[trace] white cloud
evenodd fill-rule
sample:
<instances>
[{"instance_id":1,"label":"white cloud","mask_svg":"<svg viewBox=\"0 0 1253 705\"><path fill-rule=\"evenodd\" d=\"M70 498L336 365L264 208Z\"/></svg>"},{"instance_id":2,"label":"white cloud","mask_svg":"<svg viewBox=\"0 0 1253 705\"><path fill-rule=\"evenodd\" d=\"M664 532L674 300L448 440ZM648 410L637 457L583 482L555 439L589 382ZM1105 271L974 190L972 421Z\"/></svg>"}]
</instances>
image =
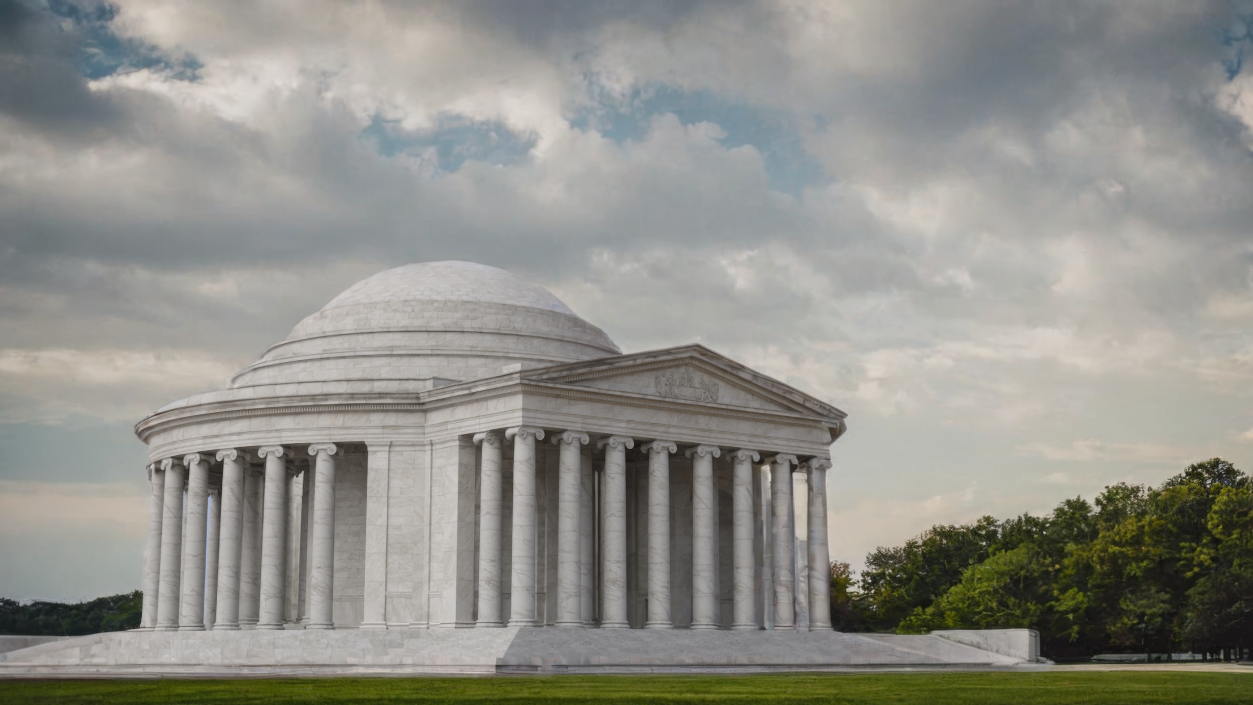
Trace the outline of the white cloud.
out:
<instances>
[{"instance_id":1,"label":"white cloud","mask_svg":"<svg viewBox=\"0 0 1253 705\"><path fill-rule=\"evenodd\" d=\"M236 367L210 355L190 350L173 349L142 351L111 349L86 350L56 349L38 350L0 349L0 383L9 399L0 413L4 422L55 421L70 413L83 413L105 419L138 420L165 402L159 400L224 386Z\"/></svg>"},{"instance_id":2,"label":"white cloud","mask_svg":"<svg viewBox=\"0 0 1253 705\"><path fill-rule=\"evenodd\" d=\"M1234 440L1232 421L1250 399L1253 359L1250 217L1248 71L1227 82L1211 9L1188 5L1014 6L974 2L929 9L874 2L663 3L657 6L336 3L196 4L125 0L111 30L158 50L199 60L198 81L183 81L161 67L122 72L90 82L89 98L114 112L74 132L24 118L0 98L0 421L60 420L76 414L132 421L170 400L220 383L352 281L405 261L458 258L498 265L545 284L629 351L699 341L846 409L858 471L873 479L905 467L889 499L869 480L837 526L855 554L914 535L931 524L1051 506L1046 494L1086 489L1099 462L1124 475L1143 465L1175 464ZM383 154L361 133L377 115L407 130L435 130L448 115L535 137L535 148L507 165L470 159L458 170L439 169L438 149L463 147L451 131L409 153ZM771 190L772 179L802 159L821 167L796 196ZM1011 491L1028 483L1039 507Z\"/></svg>"},{"instance_id":3,"label":"white cloud","mask_svg":"<svg viewBox=\"0 0 1253 705\"><path fill-rule=\"evenodd\" d=\"M1098 439L1080 439L1067 444L1060 444L1045 442L1035 442L1019 445L1014 449L1019 455L1036 456L1056 461L1093 462L1144 462L1175 466L1194 460L1200 453L1196 449L1152 443L1124 443L1108 442Z\"/></svg>"}]
</instances>

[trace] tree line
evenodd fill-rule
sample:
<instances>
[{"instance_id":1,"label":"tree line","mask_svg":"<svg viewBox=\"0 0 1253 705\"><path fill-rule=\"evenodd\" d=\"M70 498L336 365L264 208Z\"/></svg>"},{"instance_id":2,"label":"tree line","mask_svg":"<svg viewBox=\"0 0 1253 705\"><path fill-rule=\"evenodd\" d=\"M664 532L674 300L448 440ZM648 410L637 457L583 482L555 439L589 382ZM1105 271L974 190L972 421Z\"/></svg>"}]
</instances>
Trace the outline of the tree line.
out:
<instances>
[{"instance_id":1,"label":"tree line","mask_svg":"<svg viewBox=\"0 0 1253 705\"><path fill-rule=\"evenodd\" d=\"M0 634L42 636L74 636L137 628L140 623L142 608L142 591L135 591L130 593L108 596L81 603L63 603L43 601L20 602L6 598L0 598Z\"/></svg>"},{"instance_id":2,"label":"tree line","mask_svg":"<svg viewBox=\"0 0 1253 705\"><path fill-rule=\"evenodd\" d=\"M867 556L865 570L855 580L847 563L832 563L832 614L837 630L921 633L936 629L1034 628L1040 632L1042 650L1052 657L1077 657L1106 652L1213 653L1253 646L1253 490L1249 477L1225 460L1217 458L1191 465L1157 487L1120 483L1105 488L1091 503L1081 498L1063 500L1048 517L1025 515L1001 521L987 515L968 525L936 526L901 546L877 549Z\"/></svg>"}]
</instances>

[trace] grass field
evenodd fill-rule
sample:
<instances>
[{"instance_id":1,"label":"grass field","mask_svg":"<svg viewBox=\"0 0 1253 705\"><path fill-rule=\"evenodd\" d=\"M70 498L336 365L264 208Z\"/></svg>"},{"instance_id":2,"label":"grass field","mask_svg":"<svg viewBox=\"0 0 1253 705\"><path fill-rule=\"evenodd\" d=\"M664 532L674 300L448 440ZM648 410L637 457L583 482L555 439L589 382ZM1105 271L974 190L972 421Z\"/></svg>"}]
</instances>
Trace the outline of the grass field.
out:
<instances>
[{"instance_id":1,"label":"grass field","mask_svg":"<svg viewBox=\"0 0 1253 705\"><path fill-rule=\"evenodd\" d=\"M876 703L1253 703L1253 674L1201 672L1055 672L1041 673L799 674L755 676L559 676L552 677L305 679L300 680L0 681L0 704L13 705L25 703L341 703L367 701L391 703L528 703L535 702L662 703L721 702Z\"/></svg>"}]
</instances>

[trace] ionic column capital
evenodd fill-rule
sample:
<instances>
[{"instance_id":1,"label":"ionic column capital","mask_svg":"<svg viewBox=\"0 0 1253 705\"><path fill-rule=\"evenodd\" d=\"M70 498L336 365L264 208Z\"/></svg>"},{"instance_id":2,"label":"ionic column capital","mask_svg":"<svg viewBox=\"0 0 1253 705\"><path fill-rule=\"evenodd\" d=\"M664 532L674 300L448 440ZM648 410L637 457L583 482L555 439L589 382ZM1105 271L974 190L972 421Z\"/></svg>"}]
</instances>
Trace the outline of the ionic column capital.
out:
<instances>
[{"instance_id":1,"label":"ionic column capital","mask_svg":"<svg viewBox=\"0 0 1253 705\"><path fill-rule=\"evenodd\" d=\"M677 444L671 441L661 440L654 440L646 443L642 448L650 453L668 453L672 454L678 451Z\"/></svg>"},{"instance_id":2,"label":"ionic column capital","mask_svg":"<svg viewBox=\"0 0 1253 705\"><path fill-rule=\"evenodd\" d=\"M789 467L796 466L799 462L797 457L794 455L781 453L769 458L767 462L773 465L783 465Z\"/></svg>"},{"instance_id":3,"label":"ionic column capital","mask_svg":"<svg viewBox=\"0 0 1253 705\"><path fill-rule=\"evenodd\" d=\"M205 463L206 465L211 463L211 456L207 453L196 452L185 455L183 459L183 466L190 467L198 463Z\"/></svg>"},{"instance_id":4,"label":"ionic column capital","mask_svg":"<svg viewBox=\"0 0 1253 705\"><path fill-rule=\"evenodd\" d=\"M161 471L167 471L172 467L176 465L180 467L184 467L183 459L172 457L161 460Z\"/></svg>"},{"instance_id":5,"label":"ionic column capital","mask_svg":"<svg viewBox=\"0 0 1253 705\"><path fill-rule=\"evenodd\" d=\"M239 460L246 463L248 459L247 452L232 448L230 449L222 449L216 452L216 459L219 461L232 461Z\"/></svg>"},{"instance_id":6,"label":"ionic column capital","mask_svg":"<svg viewBox=\"0 0 1253 705\"><path fill-rule=\"evenodd\" d=\"M316 456L323 453L329 456L335 455L337 451L337 447L332 443L317 443L309 446L307 451L310 456Z\"/></svg>"},{"instance_id":7,"label":"ionic column capital","mask_svg":"<svg viewBox=\"0 0 1253 705\"><path fill-rule=\"evenodd\" d=\"M502 447L503 443L502 435L500 431L492 430L473 435L473 443L498 448Z\"/></svg>"},{"instance_id":8,"label":"ionic column capital","mask_svg":"<svg viewBox=\"0 0 1253 705\"><path fill-rule=\"evenodd\" d=\"M830 469L832 466L832 460L825 458L816 457L808 459L805 463L805 465L809 471L824 471Z\"/></svg>"},{"instance_id":9,"label":"ionic column capital","mask_svg":"<svg viewBox=\"0 0 1253 705\"><path fill-rule=\"evenodd\" d=\"M261 447L256 451L259 458L265 459L271 456L278 458L283 458L286 449L280 445L276 445L274 446L265 446Z\"/></svg>"},{"instance_id":10,"label":"ionic column capital","mask_svg":"<svg viewBox=\"0 0 1253 705\"><path fill-rule=\"evenodd\" d=\"M569 430L559 432L551 438L551 442L555 444L577 444L581 445L589 443L589 437L586 433Z\"/></svg>"},{"instance_id":11,"label":"ionic column capital","mask_svg":"<svg viewBox=\"0 0 1253 705\"><path fill-rule=\"evenodd\" d=\"M719 447L707 445L699 445L695 447L689 448L685 451L685 456L690 458L695 456L704 457L710 454L713 458L717 458L721 456L721 450Z\"/></svg>"},{"instance_id":12,"label":"ionic column capital","mask_svg":"<svg viewBox=\"0 0 1253 705\"><path fill-rule=\"evenodd\" d=\"M595 442L598 449L606 447L615 449L619 448L630 449L634 448L634 439L627 437L614 435L600 438Z\"/></svg>"},{"instance_id":13,"label":"ionic column capital","mask_svg":"<svg viewBox=\"0 0 1253 705\"><path fill-rule=\"evenodd\" d=\"M147 478L152 483L154 473L161 471L157 463L150 463L146 466Z\"/></svg>"},{"instance_id":14,"label":"ionic column capital","mask_svg":"<svg viewBox=\"0 0 1253 705\"><path fill-rule=\"evenodd\" d=\"M750 460L753 462L759 462L761 458L760 454L757 450L743 449L737 449L729 453L729 458L735 460L741 461Z\"/></svg>"},{"instance_id":15,"label":"ionic column capital","mask_svg":"<svg viewBox=\"0 0 1253 705\"><path fill-rule=\"evenodd\" d=\"M535 427L521 426L510 428L505 431L505 439L512 439L516 437L526 440L529 436L541 441L545 438L545 433L543 429Z\"/></svg>"}]
</instances>

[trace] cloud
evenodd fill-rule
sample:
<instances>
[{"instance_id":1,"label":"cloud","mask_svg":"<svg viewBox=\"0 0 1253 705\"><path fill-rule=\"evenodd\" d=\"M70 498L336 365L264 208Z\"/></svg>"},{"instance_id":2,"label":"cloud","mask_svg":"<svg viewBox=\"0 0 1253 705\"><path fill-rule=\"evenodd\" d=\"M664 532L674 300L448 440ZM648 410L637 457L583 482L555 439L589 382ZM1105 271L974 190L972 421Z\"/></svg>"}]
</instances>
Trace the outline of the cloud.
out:
<instances>
[{"instance_id":1,"label":"cloud","mask_svg":"<svg viewBox=\"0 0 1253 705\"><path fill-rule=\"evenodd\" d=\"M1161 464L1182 465L1199 456L1203 452L1196 449L1149 443L1117 443L1094 439L1075 440L1068 445L1043 442L1026 443L1016 447L1015 451L1021 455L1037 456L1056 461L1095 462L1145 462Z\"/></svg>"},{"instance_id":2,"label":"cloud","mask_svg":"<svg viewBox=\"0 0 1253 705\"><path fill-rule=\"evenodd\" d=\"M699 341L850 411L850 433L835 447L864 478L849 488L885 519L855 541L897 542L939 517L1014 513L1047 501L1014 493L1027 477L1035 494L1086 491L1095 472L1147 481L1201 449L1253 464L1243 441L1253 368L1253 253L1246 226L1253 215L1247 12L1216 3L993 4L746 2L381 2L230 5L121 1L0 4L0 276L0 473L15 479L36 465L67 480L94 480L69 460L34 464L21 439L36 434L63 449L106 448L121 459L100 473L123 483L142 464L126 452L130 423L170 400L220 383L344 288L375 271L416 260L467 259L504 267L550 288L629 351ZM969 506L951 498L928 510L931 498L977 485ZM895 477L895 498L871 480ZM848 541L863 529L841 523Z\"/></svg>"},{"instance_id":3,"label":"cloud","mask_svg":"<svg viewBox=\"0 0 1253 705\"><path fill-rule=\"evenodd\" d=\"M161 398L224 387L236 368L207 354L177 349L141 351L100 349L91 351L64 349L32 350L0 349L0 383L6 391L0 396L0 421L54 421L75 413L111 420L136 420L146 415Z\"/></svg>"}]
</instances>

